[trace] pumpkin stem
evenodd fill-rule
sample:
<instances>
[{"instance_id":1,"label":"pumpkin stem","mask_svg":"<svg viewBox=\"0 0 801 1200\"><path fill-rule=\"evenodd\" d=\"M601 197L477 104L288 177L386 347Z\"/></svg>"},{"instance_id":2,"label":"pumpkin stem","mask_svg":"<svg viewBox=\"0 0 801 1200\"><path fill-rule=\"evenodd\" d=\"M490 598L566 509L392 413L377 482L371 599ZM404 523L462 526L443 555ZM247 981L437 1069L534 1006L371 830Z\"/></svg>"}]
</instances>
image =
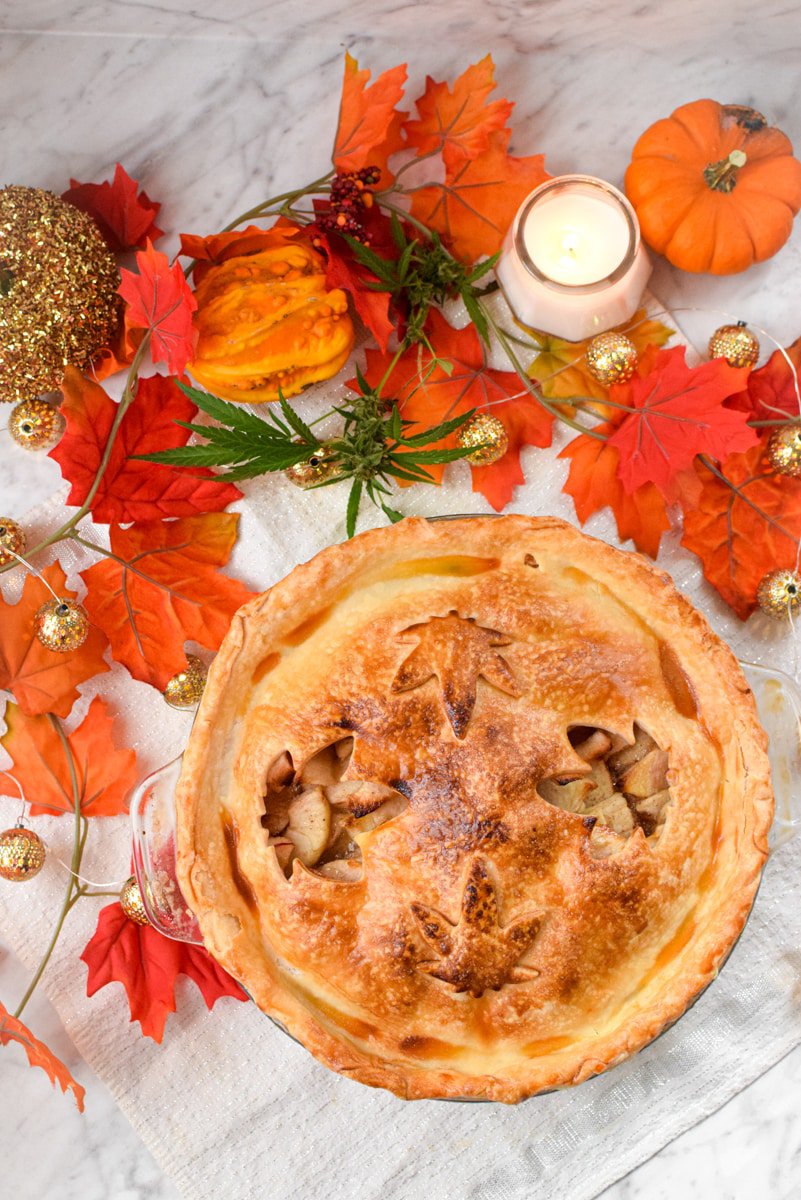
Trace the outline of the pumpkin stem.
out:
<instances>
[{"instance_id":1,"label":"pumpkin stem","mask_svg":"<svg viewBox=\"0 0 801 1200\"><path fill-rule=\"evenodd\" d=\"M705 181L710 189L728 193L736 186L738 170L744 166L747 160L747 154L742 150L736 149L731 151L727 158L707 165L703 173Z\"/></svg>"}]
</instances>

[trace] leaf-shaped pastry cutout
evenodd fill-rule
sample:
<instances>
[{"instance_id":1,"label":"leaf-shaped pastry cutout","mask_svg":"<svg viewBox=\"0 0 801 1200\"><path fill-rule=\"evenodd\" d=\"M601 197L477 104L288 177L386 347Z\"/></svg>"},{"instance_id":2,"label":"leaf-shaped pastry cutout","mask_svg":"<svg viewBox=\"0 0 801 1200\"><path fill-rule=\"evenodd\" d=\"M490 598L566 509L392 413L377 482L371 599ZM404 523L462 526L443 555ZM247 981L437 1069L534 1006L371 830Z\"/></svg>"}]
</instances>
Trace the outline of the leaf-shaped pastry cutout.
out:
<instances>
[{"instance_id":1,"label":"leaf-shaped pastry cutout","mask_svg":"<svg viewBox=\"0 0 801 1200\"><path fill-rule=\"evenodd\" d=\"M510 667L496 648L510 645L511 639L497 631L479 626L473 618L463 618L453 609L444 617L434 617L406 628L402 633L414 635L418 640L417 646L401 665L392 684L393 692L403 692L420 686L436 675L440 682L446 713L457 738L463 739L476 702L477 681L480 677L507 694L516 697L521 693Z\"/></svg>"}]
</instances>

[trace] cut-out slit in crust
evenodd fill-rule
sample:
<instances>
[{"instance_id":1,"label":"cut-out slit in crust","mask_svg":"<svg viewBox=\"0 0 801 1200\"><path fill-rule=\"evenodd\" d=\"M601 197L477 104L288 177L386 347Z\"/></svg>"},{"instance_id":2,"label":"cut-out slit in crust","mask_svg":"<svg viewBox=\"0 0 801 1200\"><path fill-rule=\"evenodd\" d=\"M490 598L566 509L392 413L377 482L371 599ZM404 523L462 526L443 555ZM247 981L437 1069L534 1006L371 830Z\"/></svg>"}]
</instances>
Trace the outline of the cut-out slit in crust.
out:
<instances>
[{"instance_id":1,"label":"cut-out slit in crust","mask_svg":"<svg viewBox=\"0 0 801 1200\"><path fill-rule=\"evenodd\" d=\"M296 772L290 753L284 751L268 769L262 825L267 832L267 845L274 850L279 864L287 878L291 878L295 860L326 878L344 882L355 882L361 878L362 864L360 838L403 812L408 806L408 797L380 782L357 780L342 781L353 751L354 739L346 736L309 758Z\"/></svg>"},{"instance_id":2,"label":"cut-out slit in crust","mask_svg":"<svg viewBox=\"0 0 801 1200\"><path fill-rule=\"evenodd\" d=\"M645 730L634 725L635 740L631 743L603 729L587 726L573 726L567 735L574 750L588 765L588 769L569 777L563 776L542 780L537 787L538 794L548 803L593 822L589 851L596 857L607 857L623 847L638 828L649 841L655 841L660 835L671 799L667 778L668 756Z\"/></svg>"}]
</instances>

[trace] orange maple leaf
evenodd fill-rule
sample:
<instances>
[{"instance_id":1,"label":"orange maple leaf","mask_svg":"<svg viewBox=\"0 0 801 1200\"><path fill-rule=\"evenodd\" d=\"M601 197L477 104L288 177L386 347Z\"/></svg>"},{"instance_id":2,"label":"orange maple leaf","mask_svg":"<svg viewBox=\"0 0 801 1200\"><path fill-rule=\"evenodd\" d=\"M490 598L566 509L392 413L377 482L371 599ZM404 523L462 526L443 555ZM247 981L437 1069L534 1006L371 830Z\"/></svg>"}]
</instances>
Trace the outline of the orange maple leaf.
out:
<instances>
[{"instance_id":1,"label":"orange maple leaf","mask_svg":"<svg viewBox=\"0 0 801 1200\"><path fill-rule=\"evenodd\" d=\"M652 483L647 483L631 494L627 493L618 477L619 451L607 441L584 434L573 439L560 453L559 457L570 459L570 467L563 491L572 496L579 521L583 526L591 515L605 507L611 507L621 540L632 539L638 550L655 558L658 552L661 536L670 526L664 499ZM597 426L597 432L607 435L615 428L613 423Z\"/></svg>"},{"instance_id":2,"label":"orange maple leaf","mask_svg":"<svg viewBox=\"0 0 801 1200\"><path fill-rule=\"evenodd\" d=\"M465 160L463 156L455 156L446 148L443 154L446 168L445 181L411 189L413 217L439 233L456 258L471 263L483 255L491 256L499 250L504 236L525 196L548 178L542 154L519 158L510 156L507 152L510 135L508 129L490 133L487 148L475 159Z\"/></svg>"},{"instance_id":3,"label":"orange maple leaf","mask_svg":"<svg viewBox=\"0 0 801 1200\"><path fill-rule=\"evenodd\" d=\"M401 356L384 384L383 395L398 402L401 416L414 423L408 433L412 434L473 409L489 411L504 424L509 440L508 452L496 463L486 467L472 467L473 489L482 493L498 511L511 499L515 485L524 482L519 453L526 443L543 447L551 444L553 418L525 389L517 375L487 367L479 337L473 324L458 331L450 326L438 310L431 309L425 331L440 360L445 360L453 366L449 375L425 346L410 346ZM365 378L370 386L378 387L394 356L367 348ZM426 469L437 482L441 481L444 470L442 465L426 465ZM456 436L452 435L435 446L450 447L456 445ZM348 386L357 387L355 379Z\"/></svg>"},{"instance_id":4,"label":"orange maple leaf","mask_svg":"<svg viewBox=\"0 0 801 1200\"><path fill-rule=\"evenodd\" d=\"M170 264L166 255L155 249L148 239L146 249L136 254L137 273L122 269L119 293L127 303L126 319L130 327L148 330L151 336L151 354L154 360L164 362L172 374L180 374L192 357L194 345L192 314L197 309L197 303L178 262Z\"/></svg>"},{"instance_id":5,"label":"orange maple leaf","mask_svg":"<svg viewBox=\"0 0 801 1200\"><path fill-rule=\"evenodd\" d=\"M184 643L189 639L216 651L235 611L254 595L241 583L215 570L228 560L236 538L238 515L213 513L166 522L138 522L125 529L113 525L110 530L111 551L116 558L105 558L81 573L89 591L84 602L91 617L109 638L113 655L136 678L163 689L171 677L186 666Z\"/></svg>"},{"instance_id":6,"label":"orange maple leaf","mask_svg":"<svg viewBox=\"0 0 801 1200\"><path fill-rule=\"evenodd\" d=\"M342 92L337 130L332 159L337 172L351 172L367 166L376 165L383 171L379 186L385 187L393 181L387 165L388 158L404 146L402 131L403 121L407 114L398 112L396 107L403 96L407 72L405 63L384 72L368 87L371 73L368 69L360 70L357 61L346 52Z\"/></svg>"},{"instance_id":7,"label":"orange maple leaf","mask_svg":"<svg viewBox=\"0 0 801 1200\"><path fill-rule=\"evenodd\" d=\"M446 83L427 78L424 94L415 102L420 119L405 122L408 145L416 150L418 156L427 156L446 151L452 165L475 158L489 147L490 135L504 127L515 104L504 99L487 102L487 97L495 89L494 62L488 53L485 58L467 68L456 81L452 92Z\"/></svg>"},{"instance_id":8,"label":"orange maple leaf","mask_svg":"<svg viewBox=\"0 0 801 1200\"><path fill-rule=\"evenodd\" d=\"M68 756L62 741L50 720L44 715L26 716L15 703L6 705L5 720L8 727L0 742L12 759L14 776L30 805L31 815L61 815L74 812L73 793ZM88 817L116 816L128 811L127 794L136 782L136 758L133 749L115 749L112 739L113 720L104 701L95 696L83 721L66 739L75 770L82 815Z\"/></svg>"},{"instance_id":9,"label":"orange maple leaf","mask_svg":"<svg viewBox=\"0 0 801 1200\"><path fill-rule=\"evenodd\" d=\"M540 349L528 369L529 376L537 381L543 394L548 398L566 400L581 396L603 401L609 397L609 389L597 381L587 369L586 353L591 339L572 343L545 332L536 331L531 335ZM645 310L641 309L628 321L614 328L613 332L621 332L628 336L641 356L648 346L663 346L673 334L673 330L656 320L647 318Z\"/></svg>"},{"instance_id":10,"label":"orange maple leaf","mask_svg":"<svg viewBox=\"0 0 801 1200\"><path fill-rule=\"evenodd\" d=\"M727 406L747 412L752 420L781 420L785 415L790 419L798 419L801 406L796 388L797 382L787 358L789 358L797 373L801 374L801 336L783 352L777 349L762 367L752 371L748 377L746 390L727 399Z\"/></svg>"},{"instance_id":11,"label":"orange maple leaf","mask_svg":"<svg viewBox=\"0 0 801 1200\"><path fill-rule=\"evenodd\" d=\"M0 595L0 689L11 691L23 712L31 716L47 712L66 717L78 696L77 685L110 668L102 659L107 641L102 631L93 624L85 643L76 650L63 653L47 649L35 638L34 617L39 608L53 596L38 578L28 574L25 579L21 598L16 605L8 604ZM44 568L42 574L59 597L73 599L77 594L65 587L66 577L60 565L55 563Z\"/></svg>"},{"instance_id":12,"label":"orange maple leaf","mask_svg":"<svg viewBox=\"0 0 801 1200\"><path fill-rule=\"evenodd\" d=\"M705 577L743 621L755 610L757 586L766 572L781 568L795 569L801 532L801 480L781 475L772 470L764 455L764 446L758 445L745 452L728 456L720 468L728 484L701 462L695 464L702 483L700 499L692 508L685 508L683 545L701 558Z\"/></svg>"},{"instance_id":13,"label":"orange maple leaf","mask_svg":"<svg viewBox=\"0 0 801 1200\"><path fill-rule=\"evenodd\" d=\"M39 1067L45 1071L54 1086L59 1085L65 1094L69 1089L73 1094L79 1111L84 1112L84 1102L85 1090L72 1076L68 1069L48 1048L45 1044L38 1040L22 1022L11 1014L0 1003L0 1045L6 1046L15 1043L23 1047L31 1066Z\"/></svg>"}]
</instances>

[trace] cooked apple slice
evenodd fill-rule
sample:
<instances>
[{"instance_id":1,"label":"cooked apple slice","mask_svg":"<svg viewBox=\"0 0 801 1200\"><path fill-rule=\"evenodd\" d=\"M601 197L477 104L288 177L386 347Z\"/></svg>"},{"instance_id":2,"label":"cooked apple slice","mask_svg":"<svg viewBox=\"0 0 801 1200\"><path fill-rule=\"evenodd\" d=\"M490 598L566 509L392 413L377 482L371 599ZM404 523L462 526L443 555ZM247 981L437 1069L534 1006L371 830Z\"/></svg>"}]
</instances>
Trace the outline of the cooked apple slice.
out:
<instances>
[{"instance_id":1,"label":"cooked apple slice","mask_svg":"<svg viewBox=\"0 0 801 1200\"><path fill-rule=\"evenodd\" d=\"M386 785L370 781L354 780L332 784L326 787L326 795L332 805L343 807L355 816L361 817L374 810L387 800L398 794Z\"/></svg>"},{"instance_id":2,"label":"cooked apple slice","mask_svg":"<svg viewBox=\"0 0 801 1200\"><path fill-rule=\"evenodd\" d=\"M286 837L270 837L267 844L275 849L277 859L280 867L286 872L295 854L295 843Z\"/></svg>"},{"instance_id":3,"label":"cooked apple slice","mask_svg":"<svg viewBox=\"0 0 801 1200\"><path fill-rule=\"evenodd\" d=\"M555 780L547 779L542 781L539 786L539 793L548 803L574 813L581 813L585 811L587 797L593 790L594 784L587 778L583 778L561 784Z\"/></svg>"},{"instance_id":4,"label":"cooked apple slice","mask_svg":"<svg viewBox=\"0 0 801 1200\"><path fill-rule=\"evenodd\" d=\"M306 866L313 866L321 856L328 842L330 831L330 808L322 788L316 787L302 793L289 805L289 820L285 835L294 843L297 856Z\"/></svg>"},{"instance_id":5,"label":"cooked apple slice","mask_svg":"<svg viewBox=\"0 0 801 1200\"><path fill-rule=\"evenodd\" d=\"M334 752L339 760L347 759L352 755L354 747L354 737L348 737L340 740L334 744Z\"/></svg>"},{"instance_id":6,"label":"cooked apple slice","mask_svg":"<svg viewBox=\"0 0 801 1200\"><path fill-rule=\"evenodd\" d=\"M671 798L669 788L635 801L635 808L638 815L657 825L662 824L665 818L665 809Z\"/></svg>"},{"instance_id":7,"label":"cooked apple slice","mask_svg":"<svg viewBox=\"0 0 801 1200\"><path fill-rule=\"evenodd\" d=\"M272 763L267 772L266 779L266 788L268 792L284 787L291 781L294 773L294 767L290 754L285 751Z\"/></svg>"},{"instance_id":8,"label":"cooked apple slice","mask_svg":"<svg viewBox=\"0 0 801 1200\"><path fill-rule=\"evenodd\" d=\"M667 786L666 774L668 765L668 754L660 749L654 749L645 755L642 759L631 766L621 778L620 785L623 791L637 798L644 798L664 790Z\"/></svg>"},{"instance_id":9,"label":"cooked apple slice","mask_svg":"<svg viewBox=\"0 0 801 1200\"><path fill-rule=\"evenodd\" d=\"M360 880L362 868L360 859L337 859L323 864L315 868L318 873L326 878L344 882L354 882Z\"/></svg>"},{"instance_id":10,"label":"cooked apple slice","mask_svg":"<svg viewBox=\"0 0 801 1200\"><path fill-rule=\"evenodd\" d=\"M595 805L613 796L615 792L613 780L605 763L600 761L594 761L591 771L587 778L592 784L594 789L588 798L590 803Z\"/></svg>"},{"instance_id":11,"label":"cooked apple slice","mask_svg":"<svg viewBox=\"0 0 801 1200\"><path fill-rule=\"evenodd\" d=\"M574 747L576 753L586 761L591 761L605 756L612 749L613 743L612 737L602 730L596 728L592 734Z\"/></svg>"},{"instance_id":12,"label":"cooked apple slice","mask_svg":"<svg viewBox=\"0 0 801 1200\"><path fill-rule=\"evenodd\" d=\"M318 785L323 786L334 783L339 777L343 768L342 764L336 755L333 745L317 753L304 764L299 773L299 779L303 786L308 787Z\"/></svg>"},{"instance_id":13,"label":"cooked apple slice","mask_svg":"<svg viewBox=\"0 0 801 1200\"><path fill-rule=\"evenodd\" d=\"M261 822L271 835L280 835L285 831L289 822L289 813L290 797L286 795L267 796L265 815Z\"/></svg>"},{"instance_id":14,"label":"cooked apple slice","mask_svg":"<svg viewBox=\"0 0 801 1200\"><path fill-rule=\"evenodd\" d=\"M361 834L367 833L404 812L408 805L408 800L403 796L393 793L393 797L368 813L354 820L353 827Z\"/></svg>"},{"instance_id":15,"label":"cooked apple slice","mask_svg":"<svg viewBox=\"0 0 801 1200\"><path fill-rule=\"evenodd\" d=\"M634 818L623 796L616 793L606 799L588 808L587 815L595 816L600 823L610 828L616 833L623 835L632 834L634 827Z\"/></svg>"},{"instance_id":16,"label":"cooked apple slice","mask_svg":"<svg viewBox=\"0 0 801 1200\"><path fill-rule=\"evenodd\" d=\"M607 760L608 767L620 776L631 766L643 758L652 750L657 748L656 742L641 727L635 726L635 741L630 745L626 746L610 755Z\"/></svg>"}]
</instances>

